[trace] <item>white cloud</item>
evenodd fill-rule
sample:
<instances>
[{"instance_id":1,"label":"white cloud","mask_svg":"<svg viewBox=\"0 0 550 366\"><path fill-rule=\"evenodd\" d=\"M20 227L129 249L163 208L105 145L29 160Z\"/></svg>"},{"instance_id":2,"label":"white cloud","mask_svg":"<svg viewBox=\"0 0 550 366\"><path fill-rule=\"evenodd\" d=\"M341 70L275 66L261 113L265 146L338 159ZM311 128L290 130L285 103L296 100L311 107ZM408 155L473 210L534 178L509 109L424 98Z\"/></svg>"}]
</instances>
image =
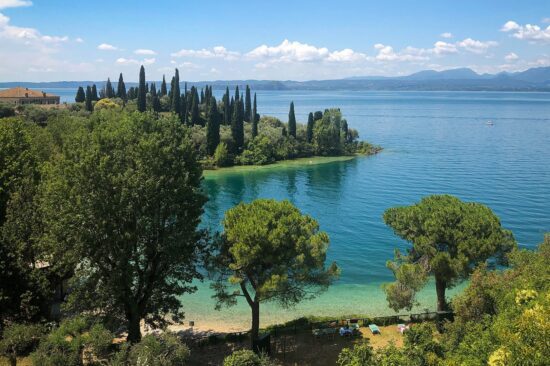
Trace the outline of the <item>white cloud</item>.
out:
<instances>
[{"instance_id":1,"label":"white cloud","mask_svg":"<svg viewBox=\"0 0 550 366\"><path fill-rule=\"evenodd\" d=\"M118 64L123 65L143 65L145 66L153 64L156 62L156 58L146 58L140 61L140 60L133 59L129 59L121 57L122 58L118 58L115 62Z\"/></svg>"},{"instance_id":2,"label":"white cloud","mask_svg":"<svg viewBox=\"0 0 550 366\"><path fill-rule=\"evenodd\" d=\"M436 41L434 45L432 52L436 54L436 55L440 55L456 53L457 49L455 44L442 41Z\"/></svg>"},{"instance_id":3,"label":"white cloud","mask_svg":"<svg viewBox=\"0 0 550 366\"><path fill-rule=\"evenodd\" d=\"M379 43L374 45L374 48L378 50L378 53L375 57L376 60L381 61L396 61L400 62L405 61L411 61L415 62L428 60L430 58L425 55L426 50L412 47L407 47L399 52L395 52L392 46Z\"/></svg>"},{"instance_id":4,"label":"white cloud","mask_svg":"<svg viewBox=\"0 0 550 366\"><path fill-rule=\"evenodd\" d=\"M32 1L20 0L0 0L0 10L3 9L10 8L23 7L27 7L32 5Z\"/></svg>"},{"instance_id":5,"label":"white cloud","mask_svg":"<svg viewBox=\"0 0 550 366\"><path fill-rule=\"evenodd\" d=\"M526 40L532 43L550 43L550 25L545 28L541 28L540 26L531 24L521 25L514 21L508 21L502 26L501 31L510 33L512 37L522 40Z\"/></svg>"},{"instance_id":6,"label":"white cloud","mask_svg":"<svg viewBox=\"0 0 550 366\"><path fill-rule=\"evenodd\" d=\"M134 52L134 54L141 55L155 55L158 54L154 51L149 49L136 49Z\"/></svg>"},{"instance_id":7,"label":"white cloud","mask_svg":"<svg viewBox=\"0 0 550 366\"><path fill-rule=\"evenodd\" d=\"M262 45L247 53L247 56L254 59L271 59L271 61L280 62L305 62L318 61L327 58L330 54L328 49L324 47L318 48L311 45L294 41L292 42L286 39L282 43L276 46L272 46Z\"/></svg>"},{"instance_id":8,"label":"white cloud","mask_svg":"<svg viewBox=\"0 0 550 366\"><path fill-rule=\"evenodd\" d=\"M36 29L28 27L23 27L15 26L10 24L10 18L0 13L0 38L7 39L13 41L21 41L29 45L32 41L36 45L47 43L58 43L65 42L70 39L66 36L57 36L43 35Z\"/></svg>"},{"instance_id":9,"label":"white cloud","mask_svg":"<svg viewBox=\"0 0 550 366\"><path fill-rule=\"evenodd\" d=\"M362 53L356 52L353 50L348 48L338 51L334 51L329 54L326 61L333 62L350 62L366 60L368 59L368 56Z\"/></svg>"},{"instance_id":10,"label":"white cloud","mask_svg":"<svg viewBox=\"0 0 550 366\"><path fill-rule=\"evenodd\" d=\"M84 40L81 38L79 37L74 40L78 43L84 43Z\"/></svg>"},{"instance_id":11,"label":"white cloud","mask_svg":"<svg viewBox=\"0 0 550 366\"><path fill-rule=\"evenodd\" d=\"M449 39L453 37L452 33L448 32L443 32L445 33L440 34L440 37L447 39Z\"/></svg>"},{"instance_id":12,"label":"white cloud","mask_svg":"<svg viewBox=\"0 0 550 366\"><path fill-rule=\"evenodd\" d=\"M546 24L550 24L550 17L545 17L547 18L543 18L541 22Z\"/></svg>"},{"instance_id":13,"label":"white cloud","mask_svg":"<svg viewBox=\"0 0 550 366\"><path fill-rule=\"evenodd\" d=\"M237 52L227 50L224 46L217 46L210 49L205 48L198 50L186 49L182 49L179 51L171 54L172 57L179 58L184 57L207 58L222 58L226 60L235 60L240 54Z\"/></svg>"},{"instance_id":14,"label":"white cloud","mask_svg":"<svg viewBox=\"0 0 550 366\"><path fill-rule=\"evenodd\" d=\"M519 56L513 52L512 52L508 54L503 58L508 62L513 62L519 59Z\"/></svg>"},{"instance_id":15,"label":"white cloud","mask_svg":"<svg viewBox=\"0 0 550 366\"><path fill-rule=\"evenodd\" d=\"M113 51L118 49L117 47L110 44L104 43L103 43L97 46L98 51L99 50L108 51Z\"/></svg>"},{"instance_id":16,"label":"white cloud","mask_svg":"<svg viewBox=\"0 0 550 366\"><path fill-rule=\"evenodd\" d=\"M466 50L470 52L480 54L486 52L490 47L494 47L498 45L498 43L494 41L481 41L475 40L471 38L467 38L462 41L456 43L457 46Z\"/></svg>"}]
</instances>

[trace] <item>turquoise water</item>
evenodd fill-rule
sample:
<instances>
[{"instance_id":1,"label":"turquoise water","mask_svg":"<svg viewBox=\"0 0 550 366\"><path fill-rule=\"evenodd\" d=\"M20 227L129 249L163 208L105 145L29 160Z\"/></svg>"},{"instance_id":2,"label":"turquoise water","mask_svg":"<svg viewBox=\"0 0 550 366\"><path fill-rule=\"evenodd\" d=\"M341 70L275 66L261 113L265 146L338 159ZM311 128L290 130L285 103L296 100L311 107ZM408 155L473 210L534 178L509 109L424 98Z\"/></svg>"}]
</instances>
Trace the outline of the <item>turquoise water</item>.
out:
<instances>
[{"instance_id":1,"label":"turquoise water","mask_svg":"<svg viewBox=\"0 0 550 366\"><path fill-rule=\"evenodd\" d=\"M384 210L392 206L412 204L427 194L451 193L465 200L478 201L491 207L501 219L504 226L512 230L522 247L533 248L542 241L543 232L550 231L550 93L454 92L360 92L258 91L259 113L277 116L286 122L289 102L294 100L298 120L304 122L308 112L333 107L340 107L351 128L357 129L363 139L383 146L385 150L377 156L321 165L272 169L256 172L223 174L206 179L204 185L210 199L206 206L205 224L218 228L224 211L241 201L249 201L260 197L290 200L304 212L316 218L331 238L328 260L335 260L342 269L342 277L329 291L316 300L305 302L290 310L282 310L270 305L262 308L262 325L309 314L332 315L346 313L393 314L386 306L380 283L392 280L391 274L385 267L385 262L393 256L394 247L405 248L406 244L397 239L383 223L381 217ZM249 308L245 303L221 312L215 311L208 284L201 283L198 293L182 298L188 320L195 320L198 326L229 326L235 329L247 327L249 323ZM434 309L436 291L429 285L420 295L421 308ZM493 120L494 126L487 126L487 120Z\"/></svg>"}]
</instances>

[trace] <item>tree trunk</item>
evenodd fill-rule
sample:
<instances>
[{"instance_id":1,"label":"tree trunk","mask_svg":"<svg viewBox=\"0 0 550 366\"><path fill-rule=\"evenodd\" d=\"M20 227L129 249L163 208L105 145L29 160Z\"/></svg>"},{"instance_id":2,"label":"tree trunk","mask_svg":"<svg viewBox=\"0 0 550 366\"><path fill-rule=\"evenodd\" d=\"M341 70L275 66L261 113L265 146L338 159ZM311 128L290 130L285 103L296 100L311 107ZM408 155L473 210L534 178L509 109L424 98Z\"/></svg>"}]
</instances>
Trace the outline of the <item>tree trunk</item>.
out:
<instances>
[{"instance_id":1,"label":"tree trunk","mask_svg":"<svg viewBox=\"0 0 550 366\"><path fill-rule=\"evenodd\" d=\"M11 356L10 354L9 358L10 366L17 366L17 357L15 356Z\"/></svg>"},{"instance_id":2,"label":"tree trunk","mask_svg":"<svg viewBox=\"0 0 550 366\"><path fill-rule=\"evenodd\" d=\"M446 282L440 279L436 276L435 279L436 283L437 303L437 311L443 311L447 310L447 304L445 299L446 283Z\"/></svg>"},{"instance_id":3,"label":"tree trunk","mask_svg":"<svg viewBox=\"0 0 550 366\"><path fill-rule=\"evenodd\" d=\"M133 309L127 312L128 332L127 341L131 343L137 343L141 340L141 336L140 323L141 319L138 314L137 309Z\"/></svg>"},{"instance_id":4,"label":"tree trunk","mask_svg":"<svg viewBox=\"0 0 550 366\"><path fill-rule=\"evenodd\" d=\"M251 336L251 340L253 346L255 340L258 338L259 334L259 307L260 303L256 301L251 304L252 312L252 321Z\"/></svg>"}]
</instances>

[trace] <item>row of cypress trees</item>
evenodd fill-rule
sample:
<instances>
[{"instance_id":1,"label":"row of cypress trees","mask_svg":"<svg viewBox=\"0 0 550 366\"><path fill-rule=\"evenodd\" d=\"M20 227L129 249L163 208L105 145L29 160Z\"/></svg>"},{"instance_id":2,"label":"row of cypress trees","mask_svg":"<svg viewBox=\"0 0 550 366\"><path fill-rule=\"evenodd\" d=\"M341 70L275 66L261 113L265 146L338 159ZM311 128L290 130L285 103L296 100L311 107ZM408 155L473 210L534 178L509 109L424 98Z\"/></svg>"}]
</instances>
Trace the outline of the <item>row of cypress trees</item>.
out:
<instances>
[{"instance_id":1,"label":"row of cypress trees","mask_svg":"<svg viewBox=\"0 0 550 366\"><path fill-rule=\"evenodd\" d=\"M190 125L202 125L207 127L207 149L209 154L213 154L220 141L219 133L221 124L229 125L234 143L232 147L235 154L240 153L244 147L244 122L252 123L252 137L258 136L258 129L259 115L257 111L257 102L256 93L252 99L251 88L247 85L243 96L236 85L235 94L231 97L228 86L222 98L222 107L218 109L217 101L213 95L212 86L207 86L199 91L194 85L188 90L186 82L183 94L180 89L179 70L176 68L168 90L165 75L158 91L154 82L149 85L146 81L145 70L142 65L140 69L138 86L126 89L122 73L120 73L116 93L109 78L98 96L96 85L87 86L85 92L83 87L79 87L75 98L75 102L84 103L88 111L93 111L93 102L103 98L120 98L124 101L136 99L137 111L143 112L148 109L147 95L151 95L149 108L156 112L160 112L162 108L160 98L167 97L169 102L169 110L178 115L183 124ZM204 119L201 115L201 108L204 112Z\"/></svg>"}]
</instances>

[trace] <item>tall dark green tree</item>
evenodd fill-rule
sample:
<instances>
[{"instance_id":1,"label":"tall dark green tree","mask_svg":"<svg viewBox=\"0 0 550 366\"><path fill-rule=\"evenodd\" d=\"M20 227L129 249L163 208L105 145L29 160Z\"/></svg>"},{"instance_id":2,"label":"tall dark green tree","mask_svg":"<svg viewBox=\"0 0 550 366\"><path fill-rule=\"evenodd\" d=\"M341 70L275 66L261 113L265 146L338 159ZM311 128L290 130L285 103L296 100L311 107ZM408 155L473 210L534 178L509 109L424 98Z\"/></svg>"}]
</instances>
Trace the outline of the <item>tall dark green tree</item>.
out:
<instances>
[{"instance_id":1,"label":"tall dark green tree","mask_svg":"<svg viewBox=\"0 0 550 366\"><path fill-rule=\"evenodd\" d=\"M200 97L200 104L204 104L205 102L205 96L204 89L201 88Z\"/></svg>"},{"instance_id":2,"label":"tall dark green tree","mask_svg":"<svg viewBox=\"0 0 550 366\"><path fill-rule=\"evenodd\" d=\"M138 111L143 112L147 111L146 110L146 92L145 71L143 65L142 65L140 69L139 78L138 94L137 107Z\"/></svg>"},{"instance_id":3,"label":"tall dark green tree","mask_svg":"<svg viewBox=\"0 0 550 366\"><path fill-rule=\"evenodd\" d=\"M257 136L258 134L258 123L259 121L257 117L257 107L256 92L254 95L252 113L252 136L253 138Z\"/></svg>"},{"instance_id":4,"label":"tall dark green tree","mask_svg":"<svg viewBox=\"0 0 550 366\"><path fill-rule=\"evenodd\" d=\"M229 89L230 88L226 87L226 91L223 98L224 108L224 125L230 125L231 121L231 106Z\"/></svg>"},{"instance_id":5,"label":"tall dark green tree","mask_svg":"<svg viewBox=\"0 0 550 366\"><path fill-rule=\"evenodd\" d=\"M185 93L181 95L180 100L181 105L180 110L180 120L184 125L188 124L188 110L186 98L187 98L187 93L183 92Z\"/></svg>"},{"instance_id":6,"label":"tall dark green tree","mask_svg":"<svg viewBox=\"0 0 550 366\"><path fill-rule=\"evenodd\" d=\"M79 86L75 99L75 102L79 103L83 103L85 100L85 94L84 90L82 86Z\"/></svg>"},{"instance_id":7,"label":"tall dark green tree","mask_svg":"<svg viewBox=\"0 0 550 366\"><path fill-rule=\"evenodd\" d=\"M195 88L195 93L193 93L193 95L190 114L190 124L193 125L199 125L201 124L199 108L199 98Z\"/></svg>"},{"instance_id":8,"label":"tall dark green tree","mask_svg":"<svg viewBox=\"0 0 550 366\"><path fill-rule=\"evenodd\" d=\"M308 116L308 120L306 128L306 139L308 143L312 143L314 124L314 117L313 113L310 112Z\"/></svg>"},{"instance_id":9,"label":"tall dark green tree","mask_svg":"<svg viewBox=\"0 0 550 366\"><path fill-rule=\"evenodd\" d=\"M288 122L288 134L293 137L295 138L296 136L296 120L294 108L294 104L295 103L291 102L290 106Z\"/></svg>"},{"instance_id":10,"label":"tall dark green tree","mask_svg":"<svg viewBox=\"0 0 550 366\"><path fill-rule=\"evenodd\" d=\"M235 95L234 97L235 101L239 100L240 94L238 85L237 84L235 91Z\"/></svg>"},{"instance_id":11,"label":"tall dark green tree","mask_svg":"<svg viewBox=\"0 0 550 366\"><path fill-rule=\"evenodd\" d=\"M93 110L93 102L92 104L93 99L93 95L92 90L88 84L86 91L85 100L85 106L87 111L92 112Z\"/></svg>"},{"instance_id":12,"label":"tall dark green tree","mask_svg":"<svg viewBox=\"0 0 550 366\"><path fill-rule=\"evenodd\" d=\"M245 110L244 117L245 121L249 122L253 122L251 99L251 94L250 90L249 85L246 85L245 98Z\"/></svg>"},{"instance_id":13,"label":"tall dark green tree","mask_svg":"<svg viewBox=\"0 0 550 366\"><path fill-rule=\"evenodd\" d=\"M122 99L125 100L127 99L127 94L125 84L123 79L123 75L124 74L120 73L118 82L117 87L117 97Z\"/></svg>"},{"instance_id":14,"label":"tall dark green tree","mask_svg":"<svg viewBox=\"0 0 550 366\"><path fill-rule=\"evenodd\" d=\"M181 105L180 84L179 71L176 67L175 72L175 74L173 84L173 88L171 96L172 97L171 104L171 110L175 113L179 115L181 114Z\"/></svg>"},{"instance_id":15,"label":"tall dark green tree","mask_svg":"<svg viewBox=\"0 0 550 366\"><path fill-rule=\"evenodd\" d=\"M98 101L99 99L99 97L96 85L94 84L93 83L91 90L91 94L93 102L94 101Z\"/></svg>"},{"instance_id":16,"label":"tall dark green tree","mask_svg":"<svg viewBox=\"0 0 550 366\"><path fill-rule=\"evenodd\" d=\"M167 95L167 87L165 77L165 75L163 75L162 83L161 86L160 95L163 96Z\"/></svg>"},{"instance_id":17,"label":"tall dark green tree","mask_svg":"<svg viewBox=\"0 0 550 366\"><path fill-rule=\"evenodd\" d=\"M244 145L244 126L243 115L241 111L241 105L242 101L238 99L233 103L235 104L231 123L231 131L234 144L234 153L237 154L241 152Z\"/></svg>"},{"instance_id":18,"label":"tall dark green tree","mask_svg":"<svg viewBox=\"0 0 550 366\"><path fill-rule=\"evenodd\" d=\"M209 155L213 155L220 141L220 115L217 108L217 104L215 98L213 96L208 104L209 108L206 127L207 150Z\"/></svg>"},{"instance_id":19,"label":"tall dark green tree","mask_svg":"<svg viewBox=\"0 0 550 366\"><path fill-rule=\"evenodd\" d=\"M110 78L108 78L108 79L105 86L105 97L108 98L112 98L115 96L114 91L114 89L110 80Z\"/></svg>"}]
</instances>

